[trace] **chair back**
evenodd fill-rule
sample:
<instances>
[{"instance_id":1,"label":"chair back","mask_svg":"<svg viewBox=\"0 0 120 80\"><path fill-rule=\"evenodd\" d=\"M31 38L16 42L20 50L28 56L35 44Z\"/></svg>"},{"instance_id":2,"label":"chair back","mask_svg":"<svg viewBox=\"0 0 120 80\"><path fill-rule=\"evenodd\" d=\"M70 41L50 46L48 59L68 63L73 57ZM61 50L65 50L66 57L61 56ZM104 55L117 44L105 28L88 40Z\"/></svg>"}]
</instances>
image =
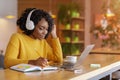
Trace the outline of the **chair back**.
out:
<instances>
[{"instance_id":1,"label":"chair back","mask_svg":"<svg viewBox=\"0 0 120 80\"><path fill-rule=\"evenodd\" d=\"M4 68L4 56L3 53L2 55L3 51L0 51L0 68Z\"/></svg>"}]
</instances>

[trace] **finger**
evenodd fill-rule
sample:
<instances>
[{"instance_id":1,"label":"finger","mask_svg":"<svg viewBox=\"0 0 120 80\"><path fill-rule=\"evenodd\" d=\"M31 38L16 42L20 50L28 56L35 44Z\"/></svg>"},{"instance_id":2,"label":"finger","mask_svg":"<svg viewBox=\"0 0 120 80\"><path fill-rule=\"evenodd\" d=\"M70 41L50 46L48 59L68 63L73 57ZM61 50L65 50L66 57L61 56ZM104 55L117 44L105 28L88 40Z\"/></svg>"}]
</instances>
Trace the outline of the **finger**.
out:
<instances>
[{"instance_id":1,"label":"finger","mask_svg":"<svg viewBox=\"0 0 120 80\"><path fill-rule=\"evenodd\" d=\"M48 63L47 59L45 59L41 62L45 65L48 65Z\"/></svg>"},{"instance_id":2,"label":"finger","mask_svg":"<svg viewBox=\"0 0 120 80\"><path fill-rule=\"evenodd\" d=\"M44 66L44 65L48 65L48 60L44 58L39 58L38 61L40 63Z\"/></svg>"},{"instance_id":3,"label":"finger","mask_svg":"<svg viewBox=\"0 0 120 80\"><path fill-rule=\"evenodd\" d=\"M46 64L42 64L42 67L46 67L47 65Z\"/></svg>"}]
</instances>

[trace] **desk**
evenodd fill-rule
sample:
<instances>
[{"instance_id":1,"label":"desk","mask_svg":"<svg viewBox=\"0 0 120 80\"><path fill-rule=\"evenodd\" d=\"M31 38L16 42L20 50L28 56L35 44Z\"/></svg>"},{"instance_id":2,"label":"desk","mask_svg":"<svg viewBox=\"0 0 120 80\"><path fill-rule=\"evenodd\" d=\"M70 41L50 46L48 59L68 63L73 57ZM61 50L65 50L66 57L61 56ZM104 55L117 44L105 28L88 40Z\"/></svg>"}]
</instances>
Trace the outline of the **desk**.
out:
<instances>
[{"instance_id":1,"label":"desk","mask_svg":"<svg viewBox=\"0 0 120 80\"><path fill-rule=\"evenodd\" d=\"M77 74L72 72L63 70L61 71L57 70L59 71L52 71L34 72L24 73L11 70L10 69L0 70L0 80L71 80L69 79L74 80L86 80L88 78L88 80L90 79L94 80L99 79L106 76L107 75L109 75L109 73L105 73L106 72L102 73L101 73L96 76L91 76L93 78L89 78L91 77L87 75L89 74L87 73L91 73L90 72L105 68L105 67L111 65L109 64L113 64L120 60L120 56L118 55L102 54L90 54L86 59L82 65L83 67L83 72L81 73L77 73ZM101 64L101 68L94 68L90 67L90 63L99 64ZM120 64L117 64L119 65L115 68L114 66L115 69L111 69L115 71L111 71L113 72L120 69ZM86 77L86 79L83 79L83 77ZM104 73L106 74L105 75L101 75L101 74L105 74ZM111 67L107 68L110 69L110 68ZM94 74L96 74L95 72Z\"/></svg>"},{"instance_id":2,"label":"desk","mask_svg":"<svg viewBox=\"0 0 120 80\"><path fill-rule=\"evenodd\" d=\"M107 48L95 48L97 49L93 49L91 52L91 53L100 54L114 54L112 55L116 54L120 55L120 50L118 50L120 49L116 50L112 49L114 50Z\"/></svg>"}]
</instances>

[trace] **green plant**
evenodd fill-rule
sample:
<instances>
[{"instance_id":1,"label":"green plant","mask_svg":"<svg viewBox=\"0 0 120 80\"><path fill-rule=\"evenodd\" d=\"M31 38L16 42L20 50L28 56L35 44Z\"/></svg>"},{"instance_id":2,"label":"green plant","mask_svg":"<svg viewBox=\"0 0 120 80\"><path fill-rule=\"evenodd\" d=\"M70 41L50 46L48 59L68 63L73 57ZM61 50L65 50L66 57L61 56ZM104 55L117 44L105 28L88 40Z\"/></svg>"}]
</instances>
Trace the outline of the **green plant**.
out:
<instances>
[{"instance_id":1,"label":"green plant","mask_svg":"<svg viewBox=\"0 0 120 80\"><path fill-rule=\"evenodd\" d=\"M69 24L71 20L71 18L75 16L76 15L80 16L79 15L79 13L81 9L80 4L74 3L73 2L69 4L59 4L58 9L58 14L57 15L58 19L57 17L58 21L59 22L64 25Z\"/></svg>"},{"instance_id":2,"label":"green plant","mask_svg":"<svg viewBox=\"0 0 120 80\"><path fill-rule=\"evenodd\" d=\"M109 7L111 11L112 9L112 12L116 15L112 16L107 16L106 12L108 8L108 6L106 6L106 3L103 4L102 9L103 13L102 15L104 16L102 20L101 18L102 23L98 24L100 23L95 24L91 30L95 38L100 39L102 42L101 46L103 47L107 47L105 46L112 48L120 49L120 5L119 7L120 1L118 0L112 0L110 5Z\"/></svg>"}]
</instances>

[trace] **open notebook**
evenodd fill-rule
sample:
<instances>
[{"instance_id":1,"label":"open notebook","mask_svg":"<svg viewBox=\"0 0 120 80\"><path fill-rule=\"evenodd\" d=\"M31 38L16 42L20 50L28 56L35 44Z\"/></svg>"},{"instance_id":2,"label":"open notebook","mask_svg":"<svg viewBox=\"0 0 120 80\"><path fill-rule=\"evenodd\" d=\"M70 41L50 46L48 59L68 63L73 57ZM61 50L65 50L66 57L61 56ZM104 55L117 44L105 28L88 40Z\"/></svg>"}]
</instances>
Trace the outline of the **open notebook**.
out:
<instances>
[{"instance_id":1,"label":"open notebook","mask_svg":"<svg viewBox=\"0 0 120 80\"><path fill-rule=\"evenodd\" d=\"M82 63L90 52L93 48L95 45L93 43L92 45L88 45L81 54L78 58L77 62L71 67L69 67L65 65L65 67L63 64L62 68L65 68L67 70L76 70L80 68L78 67L80 67Z\"/></svg>"},{"instance_id":2,"label":"open notebook","mask_svg":"<svg viewBox=\"0 0 120 80\"><path fill-rule=\"evenodd\" d=\"M27 72L38 71L44 71L53 70L57 70L59 68L52 66L47 66L43 68L39 67L41 66L36 66L28 64L21 63L23 64L20 64L10 67L10 69L23 72Z\"/></svg>"}]
</instances>

